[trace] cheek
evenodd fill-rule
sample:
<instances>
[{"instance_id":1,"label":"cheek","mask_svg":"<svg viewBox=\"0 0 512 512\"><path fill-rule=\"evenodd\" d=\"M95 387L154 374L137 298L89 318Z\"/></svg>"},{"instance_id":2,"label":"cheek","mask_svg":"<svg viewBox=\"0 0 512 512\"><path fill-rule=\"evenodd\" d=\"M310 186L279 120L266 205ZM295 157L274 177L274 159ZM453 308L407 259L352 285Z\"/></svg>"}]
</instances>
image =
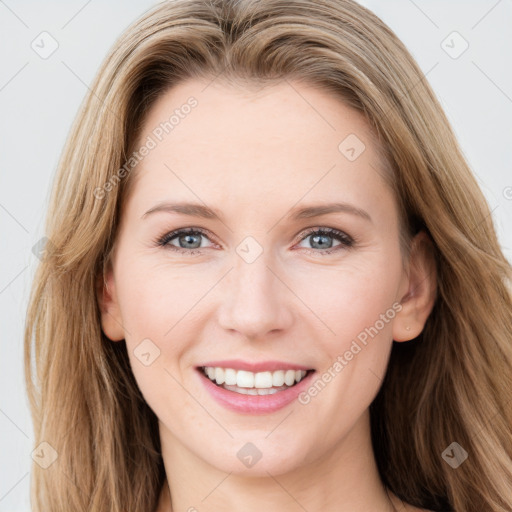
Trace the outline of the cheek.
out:
<instances>
[{"instance_id":1,"label":"cheek","mask_svg":"<svg viewBox=\"0 0 512 512\"><path fill-rule=\"evenodd\" d=\"M294 307L298 322L306 321L311 325L316 317L316 338L331 339L335 349L342 340L351 339L367 327L372 325L392 306L399 277L400 264L396 262L398 255L390 249L386 252L381 250L364 254L355 253L334 265L308 263L307 268L300 265L280 271L298 298L298 302L282 297L289 307ZM127 334L127 343L133 347L147 337L163 347L165 340L173 339L173 351L180 352L179 337L172 335L193 323L199 325L202 307L199 303L205 297L223 273L203 268L199 270L192 265L171 266L168 262L144 265L144 259L127 261L120 280L120 303ZM308 316L308 308L314 315Z\"/></svg>"},{"instance_id":2,"label":"cheek","mask_svg":"<svg viewBox=\"0 0 512 512\"><path fill-rule=\"evenodd\" d=\"M167 264L154 265L125 267L126 276L133 276L125 280L122 289L124 300L122 307L126 330L126 343L132 371L140 391L148 405L165 425L172 427L173 434L183 439L192 438L189 425L194 425L194 429L204 431L212 427L209 418L188 391L190 375L190 348L198 338L197 334L200 324L196 321L202 313L200 300L212 286L209 273L205 271L200 278L194 270L186 271L171 267Z\"/></svg>"},{"instance_id":3,"label":"cheek","mask_svg":"<svg viewBox=\"0 0 512 512\"><path fill-rule=\"evenodd\" d=\"M313 276L311 272L298 274L294 279L294 290L297 294L320 321L314 323L319 326L316 338L323 341L324 348L333 359L343 350L347 349L353 339L359 337L363 338L367 328L377 325L378 333L384 337L390 336L392 321L396 313L392 306L396 301L396 293L400 277L401 262L376 252L364 258L356 259L356 255L352 260L317 272ZM308 280L304 279L303 275L308 275ZM385 317L383 322L381 315Z\"/></svg>"},{"instance_id":4,"label":"cheek","mask_svg":"<svg viewBox=\"0 0 512 512\"><path fill-rule=\"evenodd\" d=\"M396 292L397 283L400 276L400 262L394 265L386 264L385 260L376 258L373 264L354 266L349 270L337 272L314 281L325 290L323 294L315 293L309 296L311 307L329 328L316 337L317 347L321 351L323 362L316 379L301 397L301 403L314 410L313 415L324 416L327 424L336 425L324 442L333 442L343 429L347 428L352 418L358 418L374 399L385 374L392 341L392 323L397 311Z\"/></svg>"},{"instance_id":5,"label":"cheek","mask_svg":"<svg viewBox=\"0 0 512 512\"><path fill-rule=\"evenodd\" d=\"M172 334L172 329L183 319L188 319L187 314L206 292L211 285L205 274L201 279L196 272L171 265L167 262L161 264L146 263L143 257L140 261L127 261L122 271L120 290L120 301L123 318L132 343L136 343L139 336L153 337L157 340L168 339Z\"/></svg>"},{"instance_id":6,"label":"cheek","mask_svg":"<svg viewBox=\"0 0 512 512\"><path fill-rule=\"evenodd\" d=\"M144 264L144 257L139 260L127 259L119 267L116 283L127 349L134 375L142 392L154 381L161 381L166 368L170 369L173 359L179 357L184 348L180 346L180 337L175 334L182 326L181 318L187 319L186 314L194 295L196 303L199 297L193 287L175 272Z\"/></svg>"}]
</instances>

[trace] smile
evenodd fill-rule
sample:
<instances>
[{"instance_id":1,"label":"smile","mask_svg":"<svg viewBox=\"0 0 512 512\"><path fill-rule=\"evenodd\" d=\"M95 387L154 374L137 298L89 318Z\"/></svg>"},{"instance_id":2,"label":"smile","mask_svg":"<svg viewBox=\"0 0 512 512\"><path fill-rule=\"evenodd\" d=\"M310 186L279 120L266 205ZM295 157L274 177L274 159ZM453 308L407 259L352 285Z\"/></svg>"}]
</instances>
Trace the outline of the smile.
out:
<instances>
[{"instance_id":1,"label":"smile","mask_svg":"<svg viewBox=\"0 0 512 512\"><path fill-rule=\"evenodd\" d=\"M223 407L237 413L248 414L270 414L286 407L294 402L302 391L311 385L315 370L305 366L292 364L280 361L252 362L237 360L205 362L195 368L201 384L213 400Z\"/></svg>"},{"instance_id":2,"label":"smile","mask_svg":"<svg viewBox=\"0 0 512 512\"><path fill-rule=\"evenodd\" d=\"M310 370L292 370L294 369L272 371L254 372L243 370L238 370L231 368L213 367L209 366L201 368L205 376L217 385L227 390L237 393L249 395L267 395L277 393L292 387L303 379Z\"/></svg>"}]
</instances>

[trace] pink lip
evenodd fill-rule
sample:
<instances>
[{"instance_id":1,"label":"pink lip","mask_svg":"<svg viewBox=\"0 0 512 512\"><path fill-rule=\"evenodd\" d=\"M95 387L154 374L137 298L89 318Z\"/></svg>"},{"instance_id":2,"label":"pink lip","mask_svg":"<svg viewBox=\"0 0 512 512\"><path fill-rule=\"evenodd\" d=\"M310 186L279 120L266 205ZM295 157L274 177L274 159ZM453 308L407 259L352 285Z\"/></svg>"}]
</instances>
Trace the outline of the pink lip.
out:
<instances>
[{"instance_id":1,"label":"pink lip","mask_svg":"<svg viewBox=\"0 0 512 512\"><path fill-rule=\"evenodd\" d=\"M310 384L312 375L316 372L312 371L307 375L298 383L288 389L269 395L246 395L227 390L211 381L208 377L204 375L203 370L199 368L197 371L202 383L211 394L214 399L221 405L230 410L238 413L261 414L271 413L283 408L295 400L299 394L305 390ZM218 361L214 366L221 366Z\"/></svg>"},{"instance_id":2,"label":"pink lip","mask_svg":"<svg viewBox=\"0 0 512 512\"><path fill-rule=\"evenodd\" d=\"M300 365L292 364L280 361L249 362L241 360L223 360L221 361L212 361L203 363L198 367L214 367L229 368L237 370L241 370L250 371L254 373L266 371L289 370L302 370L306 371L312 369L308 367Z\"/></svg>"}]
</instances>

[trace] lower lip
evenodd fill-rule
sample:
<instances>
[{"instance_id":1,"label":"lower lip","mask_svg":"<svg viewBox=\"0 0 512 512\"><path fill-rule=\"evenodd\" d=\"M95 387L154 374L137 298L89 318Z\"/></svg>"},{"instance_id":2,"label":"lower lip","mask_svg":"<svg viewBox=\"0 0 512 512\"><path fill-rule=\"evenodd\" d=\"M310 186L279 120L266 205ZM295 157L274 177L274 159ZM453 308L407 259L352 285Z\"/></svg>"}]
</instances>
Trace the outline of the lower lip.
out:
<instances>
[{"instance_id":1,"label":"lower lip","mask_svg":"<svg viewBox=\"0 0 512 512\"><path fill-rule=\"evenodd\" d=\"M199 376L204 385L218 403L228 409L238 413L261 414L265 414L274 412L283 408L295 400L299 394L307 388L314 373L316 372L312 371L298 383L287 389L273 394L265 395L246 395L227 390L213 383L209 378L205 376L202 370L198 369Z\"/></svg>"}]
</instances>

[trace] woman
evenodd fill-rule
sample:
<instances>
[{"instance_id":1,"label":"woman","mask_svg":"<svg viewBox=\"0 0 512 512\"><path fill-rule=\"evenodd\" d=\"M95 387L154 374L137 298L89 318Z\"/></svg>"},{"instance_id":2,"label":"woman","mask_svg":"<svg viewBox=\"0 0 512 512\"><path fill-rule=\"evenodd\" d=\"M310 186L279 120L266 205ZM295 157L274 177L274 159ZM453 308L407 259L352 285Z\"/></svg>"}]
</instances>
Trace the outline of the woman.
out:
<instances>
[{"instance_id":1,"label":"woman","mask_svg":"<svg viewBox=\"0 0 512 512\"><path fill-rule=\"evenodd\" d=\"M510 266L500 249L487 205L462 155L446 117L416 63L398 39L376 16L353 1L214 1L178 0L156 6L123 33L101 68L67 142L53 190L46 231L51 246L36 275L28 313L25 340L25 369L37 443L48 442L57 458L45 468L33 463L33 510L162 511L259 510L512 511L512 376Z\"/></svg>"}]
</instances>

